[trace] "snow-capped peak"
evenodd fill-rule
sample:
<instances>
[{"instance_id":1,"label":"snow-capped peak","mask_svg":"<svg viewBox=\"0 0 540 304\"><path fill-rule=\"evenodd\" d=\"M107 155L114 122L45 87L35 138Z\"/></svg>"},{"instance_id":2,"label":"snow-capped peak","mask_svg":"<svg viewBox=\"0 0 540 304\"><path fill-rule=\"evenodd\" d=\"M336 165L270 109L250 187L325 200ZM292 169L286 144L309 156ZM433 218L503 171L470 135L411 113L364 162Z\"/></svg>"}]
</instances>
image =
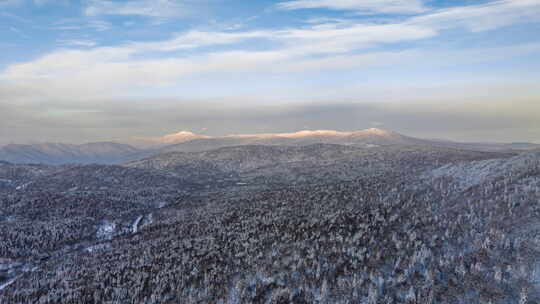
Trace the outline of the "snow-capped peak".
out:
<instances>
[{"instance_id":1,"label":"snow-capped peak","mask_svg":"<svg viewBox=\"0 0 540 304\"><path fill-rule=\"evenodd\" d=\"M167 144L180 143L188 141L195 139L204 138L208 138L208 136L200 135L194 133L189 131L180 131L178 132L173 134L169 134L152 140L155 142Z\"/></svg>"},{"instance_id":2,"label":"snow-capped peak","mask_svg":"<svg viewBox=\"0 0 540 304\"><path fill-rule=\"evenodd\" d=\"M344 131L326 130L303 130L295 132L287 133L271 133L249 134L243 134L229 135L225 137L232 138L248 138L252 137L263 138L296 138L319 137L345 137L353 135L367 135L390 136L394 134L391 132L375 128L374 128L364 130L348 132Z\"/></svg>"},{"instance_id":3,"label":"snow-capped peak","mask_svg":"<svg viewBox=\"0 0 540 304\"><path fill-rule=\"evenodd\" d=\"M376 137L394 138L397 134L395 133L375 128L371 128L369 129L354 131L318 130L302 130L294 132L284 133L268 133L246 134L238 134L222 136L211 136L201 135L188 131L180 131L176 133L165 135L161 137L139 139L138 145L144 144L157 145L165 145L185 143L197 139L217 139L222 138L233 139L258 140L286 139L297 140L312 139L320 140L324 138L329 140L334 139L344 139L349 137L356 138L368 138L372 139Z\"/></svg>"},{"instance_id":4,"label":"snow-capped peak","mask_svg":"<svg viewBox=\"0 0 540 304\"><path fill-rule=\"evenodd\" d=\"M366 133L374 135L383 136L391 136L395 134L391 132L377 128L370 128L363 130L357 132L360 133Z\"/></svg>"},{"instance_id":5,"label":"snow-capped peak","mask_svg":"<svg viewBox=\"0 0 540 304\"><path fill-rule=\"evenodd\" d=\"M187 142L195 139L210 138L209 136L201 135L188 131L180 131L176 133L169 134L159 137L153 137L149 138L143 137L135 137L127 141L132 145L144 148L163 145L177 144Z\"/></svg>"},{"instance_id":6,"label":"snow-capped peak","mask_svg":"<svg viewBox=\"0 0 540 304\"><path fill-rule=\"evenodd\" d=\"M303 138L307 137L328 136L334 136L338 137L343 136L347 136L351 134L351 132L342 132L331 130L303 130L295 132L287 133L270 133L248 134L241 134L231 135L225 136L231 138L247 138L251 137L262 138Z\"/></svg>"}]
</instances>

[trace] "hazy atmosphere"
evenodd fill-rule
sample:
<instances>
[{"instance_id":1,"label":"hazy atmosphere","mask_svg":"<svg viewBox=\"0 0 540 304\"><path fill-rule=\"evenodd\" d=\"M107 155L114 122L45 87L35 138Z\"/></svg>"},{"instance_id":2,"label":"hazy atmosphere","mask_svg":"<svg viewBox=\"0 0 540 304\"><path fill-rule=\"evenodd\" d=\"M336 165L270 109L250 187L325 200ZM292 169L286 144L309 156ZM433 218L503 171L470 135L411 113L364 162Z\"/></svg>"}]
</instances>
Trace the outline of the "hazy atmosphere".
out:
<instances>
[{"instance_id":1,"label":"hazy atmosphere","mask_svg":"<svg viewBox=\"0 0 540 304\"><path fill-rule=\"evenodd\" d=\"M540 142L540 0L459 1L433 0L305 0L287 1L193 0L125 1L86 0L0 0L0 51L0 143L123 141L133 137L156 137L184 130L207 135L271 132L289 132L307 129L354 130L375 127L426 138L443 138L463 141Z\"/></svg>"}]
</instances>

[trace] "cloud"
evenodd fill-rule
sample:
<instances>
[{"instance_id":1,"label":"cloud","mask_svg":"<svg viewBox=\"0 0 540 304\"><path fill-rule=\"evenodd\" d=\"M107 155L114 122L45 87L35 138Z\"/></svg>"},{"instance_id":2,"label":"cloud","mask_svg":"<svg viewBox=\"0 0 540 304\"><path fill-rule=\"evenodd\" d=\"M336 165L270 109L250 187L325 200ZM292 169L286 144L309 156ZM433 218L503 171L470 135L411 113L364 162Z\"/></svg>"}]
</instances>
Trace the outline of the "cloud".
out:
<instances>
[{"instance_id":1,"label":"cloud","mask_svg":"<svg viewBox=\"0 0 540 304\"><path fill-rule=\"evenodd\" d=\"M407 78L400 80L361 80L379 69L391 69L400 73L420 67L428 67L435 70L460 64L471 64L496 61L540 53L540 44L528 44L503 48L481 48L457 51L414 49L399 51L382 51L319 57L301 58L281 51L223 51L205 55L197 55L181 58L160 58L144 60L131 59L137 54L130 48L111 48L103 47L79 50L67 50L44 57L35 62L11 66L2 76L5 94L3 100L16 103L46 100L67 100L80 104L92 103L91 99L131 96L137 96L145 92L153 92L149 96L156 96L171 89L165 96L205 97L218 96L248 96L252 94L260 94L255 100L262 103L264 96L274 101L295 96L300 100L319 100L324 97L330 100L356 99L369 100L441 100L451 101L466 98L489 99L495 96L508 98L532 96L540 96L540 91L533 81L520 81L520 85L509 85L515 81L505 75L494 75L490 78L462 78L460 82L448 83L448 79L440 78L424 81L422 86ZM324 82L316 86L303 83L305 79L327 75L328 79L340 80L340 72L365 70L357 84L348 79L346 84ZM472 82L470 87L462 88L465 82ZM249 79L250 86L245 86L245 80ZM446 82L449 88L440 87Z\"/></svg>"},{"instance_id":2,"label":"cloud","mask_svg":"<svg viewBox=\"0 0 540 304\"><path fill-rule=\"evenodd\" d=\"M412 18L408 23L423 26L428 26L434 29L441 30L461 27L475 32L486 31L518 23L523 23L540 20L540 0L500 0L478 5L474 5L444 9L425 15Z\"/></svg>"},{"instance_id":3,"label":"cloud","mask_svg":"<svg viewBox=\"0 0 540 304\"><path fill-rule=\"evenodd\" d=\"M209 46L230 45L252 39L263 39L278 43L276 48L287 49L288 52L306 56L324 53L336 53L347 52L381 44L416 40L430 37L437 34L428 28L413 25L391 24L376 25L366 24L350 24L346 25L334 24L318 24L306 27L277 30L269 30L234 32L217 32L191 31L177 36L172 39L160 42L150 42L131 44L139 50L156 51L171 51L200 48Z\"/></svg>"},{"instance_id":4,"label":"cloud","mask_svg":"<svg viewBox=\"0 0 540 304\"><path fill-rule=\"evenodd\" d=\"M91 0L88 6L85 8L84 13L88 16L111 15L125 15L140 16L164 18L183 16L193 14L194 2L178 0L134 0L118 2L106 0Z\"/></svg>"},{"instance_id":5,"label":"cloud","mask_svg":"<svg viewBox=\"0 0 540 304\"><path fill-rule=\"evenodd\" d=\"M291 1L281 2L277 4L278 8L287 10L310 9L321 9L344 10L351 10L361 14L400 14L419 13L427 10L422 0L297 0L295 1Z\"/></svg>"},{"instance_id":6,"label":"cloud","mask_svg":"<svg viewBox=\"0 0 540 304\"><path fill-rule=\"evenodd\" d=\"M82 21L75 19L68 19L66 20L61 20L55 23L50 29L54 30L65 31L70 31L93 30L99 32L111 30L113 26L110 22L102 20L88 20Z\"/></svg>"},{"instance_id":7,"label":"cloud","mask_svg":"<svg viewBox=\"0 0 540 304\"><path fill-rule=\"evenodd\" d=\"M272 32L260 31L234 32L211 32L194 30L181 34L177 35L173 38L168 40L157 42L152 42L134 43L130 46L141 52L144 51L172 51L192 49L209 46L228 45L240 42L244 40L255 38L267 38L272 36Z\"/></svg>"},{"instance_id":8,"label":"cloud","mask_svg":"<svg viewBox=\"0 0 540 304\"><path fill-rule=\"evenodd\" d=\"M291 49L299 53L317 54L318 53L342 53L383 44L417 40L432 37L437 33L429 28L411 25L395 24L356 24L350 25L322 24L312 26L307 28L291 29L278 32L275 38L290 45Z\"/></svg>"},{"instance_id":9,"label":"cloud","mask_svg":"<svg viewBox=\"0 0 540 304\"><path fill-rule=\"evenodd\" d=\"M80 47L93 47L97 45L97 42L89 40L58 40L59 43L63 45L73 46Z\"/></svg>"},{"instance_id":10,"label":"cloud","mask_svg":"<svg viewBox=\"0 0 540 304\"><path fill-rule=\"evenodd\" d=\"M270 32L217 33L207 32L189 32L166 41L145 43L131 43L114 47L90 47L93 42L79 41L67 41L73 44L86 44L90 48L80 49L63 49L29 62L10 65L0 75L5 84L9 84L19 87L25 86L35 91L41 91L35 98L54 97L61 99L80 98L80 96L108 96L141 89L158 89L165 86L177 85L181 86L186 80L204 75L208 78L225 76L229 78L237 74L248 76L256 74L262 79L278 74L322 72L396 66L413 69L419 66L439 67L495 61L525 55L540 53L540 45L536 43L494 48L473 48L466 50L437 50L413 49L386 51L365 51L358 53L348 53L353 50L382 42L414 40L416 35L386 36L352 35L351 40L343 38L325 44L326 31L322 31L320 36L311 33L304 36L304 41L296 31L285 31L280 33ZM280 41L279 46L272 50L223 50L200 54L163 56L144 58L146 53L178 51L221 43L228 44L259 37L264 37ZM382 34L388 28L383 25ZM351 29L348 33L358 33ZM342 92L342 97L348 93Z\"/></svg>"},{"instance_id":11,"label":"cloud","mask_svg":"<svg viewBox=\"0 0 540 304\"><path fill-rule=\"evenodd\" d=\"M17 15L12 14L5 12L0 12L0 16L11 19L20 23L24 23L27 24L32 23L32 20L21 17ZM2 7L1 3L0 6L1 7Z\"/></svg>"},{"instance_id":12,"label":"cloud","mask_svg":"<svg viewBox=\"0 0 540 304\"><path fill-rule=\"evenodd\" d=\"M87 92L92 90L103 92L128 85L133 86L143 86L168 85L190 75L205 73L222 73L242 71L252 72L263 69L287 70L288 64L297 65L291 69L298 69L300 61L307 69L309 65L303 58L318 55L330 55L334 53L345 53L380 44L415 40L431 36L435 32L412 25L355 25L351 26L331 25L314 25L296 29L232 32L217 32L191 31L179 34L169 40L154 42L132 42L112 47L91 47L87 41L66 41L73 44L89 46L89 49L61 49L29 62L10 65L0 74L0 78L8 81L40 85L44 85L48 90L63 89L70 91L79 90ZM214 47L222 45L234 45L252 39L262 39L273 43L274 47L257 50L248 50L238 49L204 52L189 56L177 53L170 53L206 47ZM165 52L165 56L154 55ZM146 77L150 73L153 77Z\"/></svg>"},{"instance_id":13,"label":"cloud","mask_svg":"<svg viewBox=\"0 0 540 304\"><path fill-rule=\"evenodd\" d=\"M187 94L186 89L198 79L201 88L208 79L222 78L221 83L230 83L235 79L251 79L255 76L260 82L292 73L302 73L309 77L320 77L326 72L355 70L369 75L368 68L393 67L413 70L418 67L433 67L470 64L493 61L540 52L538 44L534 43L487 48L470 48L466 50L428 49L412 46L401 48L384 48L388 45L403 44L436 37L447 27L463 27L470 30L486 29L475 25L506 9L507 22L517 23L525 21L524 17L536 9L540 0L521 0L517 1L498 1L488 4L445 9L396 23L381 24L346 22L331 22L323 21L298 27L237 31L210 31L192 30L174 35L170 39L159 41L129 42L113 46L95 46L93 41L65 40L68 45L30 61L8 65L4 70L0 70L0 81L15 88L27 87L29 92L36 92L34 99L50 98L80 100L81 96L96 97L124 96L133 92L159 90L168 87L174 87L176 92ZM31 96L21 92L21 98L28 100ZM72 25L72 22L62 22L59 26ZM244 82L240 81L235 86L242 86ZM12 99L19 99L14 92ZM498 27L508 23L498 23ZM216 89L216 94L223 93Z\"/></svg>"},{"instance_id":14,"label":"cloud","mask_svg":"<svg viewBox=\"0 0 540 304\"><path fill-rule=\"evenodd\" d=\"M112 28L112 24L109 22L101 20L92 20L88 22L87 26L99 32L104 31L110 30Z\"/></svg>"}]
</instances>

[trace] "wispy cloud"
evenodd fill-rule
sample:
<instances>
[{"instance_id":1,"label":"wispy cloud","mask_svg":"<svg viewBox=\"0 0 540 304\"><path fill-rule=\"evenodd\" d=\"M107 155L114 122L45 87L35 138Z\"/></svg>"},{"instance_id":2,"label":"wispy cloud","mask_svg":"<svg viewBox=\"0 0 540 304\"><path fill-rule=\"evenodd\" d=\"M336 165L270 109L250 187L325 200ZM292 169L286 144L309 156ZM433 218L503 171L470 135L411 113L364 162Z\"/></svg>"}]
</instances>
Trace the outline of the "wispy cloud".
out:
<instances>
[{"instance_id":1,"label":"wispy cloud","mask_svg":"<svg viewBox=\"0 0 540 304\"><path fill-rule=\"evenodd\" d=\"M5 12L0 12L0 16L14 20L20 23L32 23L32 21L25 18L21 17L20 16Z\"/></svg>"},{"instance_id":2,"label":"wispy cloud","mask_svg":"<svg viewBox=\"0 0 540 304\"><path fill-rule=\"evenodd\" d=\"M188 32L177 35L173 38L168 40L157 42L149 42L133 43L129 46L138 52L149 51L172 51L192 49L209 46L214 46L232 44L240 42L248 39L259 38L267 38L272 36L272 32L266 31L255 31L233 32L213 32L192 30Z\"/></svg>"},{"instance_id":3,"label":"wispy cloud","mask_svg":"<svg viewBox=\"0 0 540 304\"><path fill-rule=\"evenodd\" d=\"M102 20L90 20L82 22L78 20L62 20L59 22L57 22L50 28L54 30L67 31L77 31L89 29L99 32L107 31L113 28L113 26L110 22Z\"/></svg>"},{"instance_id":4,"label":"wispy cloud","mask_svg":"<svg viewBox=\"0 0 540 304\"><path fill-rule=\"evenodd\" d=\"M306 68L318 62L308 63L310 56L326 56L337 53L341 54L381 44L416 40L431 36L435 33L431 30L411 25L359 25L344 27L337 25L315 25L307 27L270 31L217 32L189 31L168 40L156 42L135 42L113 47L96 47L85 50L75 49L65 49L57 51L30 62L11 65L1 74L0 78L9 81L43 84L49 82L55 83L46 85L50 89L54 88L72 90L76 89L102 91L116 87L168 85L190 75L204 73L219 73L261 70L296 70L302 67ZM273 42L275 46L269 49L251 50L238 49L204 52L194 55L170 54L155 58L147 55L162 52L168 53L205 47L224 45L232 46L252 39L261 39ZM345 57L333 60L328 58L317 63L325 67L339 60L339 66L345 66ZM374 56L363 58L354 56L350 59L364 63L373 60ZM150 72L153 76L147 77Z\"/></svg>"},{"instance_id":5,"label":"wispy cloud","mask_svg":"<svg viewBox=\"0 0 540 304\"><path fill-rule=\"evenodd\" d=\"M277 3L278 8L287 10L308 9L321 9L344 10L352 10L360 14L374 14L387 13L391 14L400 13L419 13L427 10L422 0L297 0L293 1L288 1Z\"/></svg>"},{"instance_id":6,"label":"wispy cloud","mask_svg":"<svg viewBox=\"0 0 540 304\"><path fill-rule=\"evenodd\" d=\"M93 47L97 45L98 44L94 41L90 40L59 40L58 42L62 45L72 46L85 47Z\"/></svg>"},{"instance_id":7,"label":"wispy cloud","mask_svg":"<svg viewBox=\"0 0 540 304\"><path fill-rule=\"evenodd\" d=\"M540 20L540 0L500 0L478 5L474 5L444 9L425 15L416 17L410 20L409 24L428 26L437 30L462 27L475 32L490 30L517 23L522 23Z\"/></svg>"},{"instance_id":8,"label":"wispy cloud","mask_svg":"<svg viewBox=\"0 0 540 304\"><path fill-rule=\"evenodd\" d=\"M99 0L91 0L88 6L85 8L84 13L88 16L111 15L136 15L141 16L165 18L190 15L193 11L193 2L189 1L175 0L134 0L118 2L119 1Z\"/></svg>"},{"instance_id":9,"label":"wispy cloud","mask_svg":"<svg viewBox=\"0 0 540 304\"><path fill-rule=\"evenodd\" d=\"M290 46L290 50L300 54L308 54L343 53L383 44L418 40L434 36L437 33L430 28L411 25L399 24L352 24L348 25L332 24L321 24L303 28L290 29L277 32L275 38Z\"/></svg>"},{"instance_id":10,"label":"wispy cloud","mask_svg":"<svg viewBox=\"0 0 540 304\"><path fill-rule=\"evenodd\" d=\"M111 29L112 28L112 24L109 22L101 20L93 20L88 23L88 27L89 27L97 31L106 31Z\"/></svg>"}]
</instances>

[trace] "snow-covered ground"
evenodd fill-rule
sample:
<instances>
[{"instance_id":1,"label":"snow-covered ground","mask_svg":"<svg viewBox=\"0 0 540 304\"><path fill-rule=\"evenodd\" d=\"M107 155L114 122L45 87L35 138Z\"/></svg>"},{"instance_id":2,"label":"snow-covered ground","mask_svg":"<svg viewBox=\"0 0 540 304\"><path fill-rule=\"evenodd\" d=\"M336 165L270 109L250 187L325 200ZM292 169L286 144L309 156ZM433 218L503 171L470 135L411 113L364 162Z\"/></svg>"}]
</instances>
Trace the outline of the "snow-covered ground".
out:
<instances>
[{"instance_id":1,"label":"snow-covered ground","mask_svg":"<svg viewBox=\"0 0 540 304\"><path fill-rule=\"evenodd\" d=\"M18 278L17 276L16 278L14 278L1 285L0 286L0 291L6 288L15 282Z\"/></svg>"},{"instance_id":2,"label":"snow-covered ground","mask_svg":"<svg viewBox=\"0 0 540 304\"><path fill-rule=\"evenodd\" d=\"M113 236L116 229L116 225L114 222L104 221L102 225L98 228L97 234L97 238L100 239L112 239Z\"/></svg>"},{"instance_id":3,"label":"snow-covered ground","mask_svg":"<svg viewBox=\"0 0 540 304\"><path fill-rule=\"evenodd\" d=\"M32 182L29 182L20 186L16 187L16 190L23 190L27 188L28 186L32 184Z\"/></svg>"},{"instance_id":4,"label":"snow-covered ground","mask_svg":"<svg viewBox=\"0 0 540 304\"><path fill-rule=\"evenodd\" d=\"M527 169L531 169L540 167L540 152L534 152L532 153L526 153L507 159L496 159L455 164L449 164L434 170L424 176L427 178L436 178L449 177L455 179L463 189L477 185L487 181L502 177L511 175L516 172L523 172Z\"/></svg>"},{"instance_id":5,"label":"snow-covered ground","mask_svg":"<svg viewBox=\"0 0 540 304\"><path fill-rule=\"evenodd\" d=\"M99 244L87 247L86 249L85 247L85 251L90 253L107 250L108 249L110 248L110 244L106 243L108 244Z\"/></svg>"},{"instance_id":6,"label":"snow-covered ground","mask_svg":"<svg viewBox=\"0 0 540 304\"><path fill-rule=\"evenodd\" d=\"M132 233L136 233L138 230L140 221L144 218L143 217L142 215L138 217L135 221L132 226Z\"/></svg>"}]
</instances>

